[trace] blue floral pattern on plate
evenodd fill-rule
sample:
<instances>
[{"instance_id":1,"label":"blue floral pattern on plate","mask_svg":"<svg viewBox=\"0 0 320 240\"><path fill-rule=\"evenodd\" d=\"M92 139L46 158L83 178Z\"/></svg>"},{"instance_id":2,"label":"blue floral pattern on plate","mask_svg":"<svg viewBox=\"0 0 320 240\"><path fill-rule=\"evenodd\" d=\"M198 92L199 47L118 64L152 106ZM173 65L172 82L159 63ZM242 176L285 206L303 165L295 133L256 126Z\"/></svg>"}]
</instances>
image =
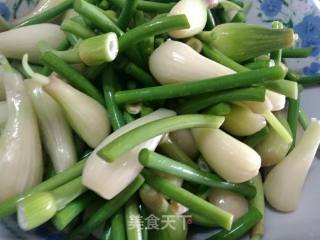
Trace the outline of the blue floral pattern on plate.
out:
<instances>
[{"instance_id":1,"label":"blue floral pattern on plate","mask_svg":"<svg viewBox=\"0 0 320 240\"><path fill-rule=\"evenodd\" d=\"M287 59L289 66L307 75L311 75L320 74L320 0L253 0L253 5L248 18L248 22L250 22L270 26L273 20L281 20L286 26L294 28L295 32L300 36L296 46L303 47L313 47L312 56L307 59ZM0 220L0 239L3 240L29 239L36 240L62 240L65 238L53 229L51 225L46 225L33 231L25 233L18 228L14 217L11 217L4 220ZM32 9L32 8L39 0L0 0L0 14L4 19L9 20L22 16Z\"/></svg>"}]
</instances>

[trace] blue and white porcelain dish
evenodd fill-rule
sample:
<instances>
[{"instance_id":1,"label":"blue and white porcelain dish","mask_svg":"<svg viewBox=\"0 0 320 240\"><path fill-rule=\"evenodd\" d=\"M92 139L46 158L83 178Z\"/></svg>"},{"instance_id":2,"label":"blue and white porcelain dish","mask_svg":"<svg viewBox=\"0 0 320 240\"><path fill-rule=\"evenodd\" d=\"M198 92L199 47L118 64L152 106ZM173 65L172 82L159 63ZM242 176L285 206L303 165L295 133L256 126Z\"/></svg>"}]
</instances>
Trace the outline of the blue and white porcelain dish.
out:
<instances>
[{"instance_id":1,"label":"blue and white porcelain dish","mask_svg":"<svg viewBox=\"0 0 320 240\"><path fill-rule=\"evenodd\" d=\"M270 26L273 20L281 20L287 27L292 27L299 36L297 46L302 47L313 47L312 56L306 59L292 59L287 61L290 67L306 75L311 75L320 74L320 0L253 0L253 5L248 18L248 22ZM279 213L269 209L266 212L266 233L264 239L271 240L320 240L320 189L318 185L320 181L320 163L318 158L314 162L305 185L300 205L296 212L288 214ZM4 220L0 220L0 240L13 240L17 239L30 240L64 240L63 234L57 232L50 226L41 227L31 232L23 232L17 226L15 218L13 217ZM8 21L24 15L34 7L38 0L0 0L0 15ZM320 88L313 88L304 90L302 97L302 103L308 115L320 118ZM200 230L192 235L192 239L202 240L210 235Z\"/></svg>"}]
</instances>

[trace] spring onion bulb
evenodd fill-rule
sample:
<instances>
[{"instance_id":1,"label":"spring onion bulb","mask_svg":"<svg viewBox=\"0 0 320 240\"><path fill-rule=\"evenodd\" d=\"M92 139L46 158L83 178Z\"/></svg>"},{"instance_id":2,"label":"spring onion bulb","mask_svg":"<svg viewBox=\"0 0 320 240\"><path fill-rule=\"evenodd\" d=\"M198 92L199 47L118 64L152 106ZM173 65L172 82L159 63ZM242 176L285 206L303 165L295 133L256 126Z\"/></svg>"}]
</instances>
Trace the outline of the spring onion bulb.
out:
<instances>
[{"instance_id":1,"label":"spring onion bulb","mask_svg":"<svg viewBox=\"0 0 320 240\"><path fill-rule=\"evenodd\" d=\"M122 127L103 140L90 156L87 161L83 172L82 181L85 186L94 191L104 198L107 199L111 199L124 189L135 179L142 169L143 167L138 160L138 154L141 149L146 148L150 150L155 150L161 139L161 135L150 139L132 149L124 154L114 162L110 163L99 157L97 153L99 150L120 136L138 127L150 122L175 115L175 112L164 109L160 109L144 117L138 119ZM118 184L104 184L115 182Z\"/></svg>"},{"instance_id":2,"label":"spring onion bulb","mask_svg":"<svg viewBox=\"0 0 320 240\"><path fill-rule=\"evenodd\" d=\"M149 64L150 70L154 77L162 84L166 84L192 81L202 79L206 79L235 73L234 71L220 64L202 56L188 45L178 41L168 40L155 50L151 55L149 60Z\"/></svg>"},{"instance_id":3,"label":"spring onion bulb","mask_svg":"<svg viewBox=\"0 0 320 240\"><path fill-rule=\"evenodd\" d=\"M184 14L187 18L190 25L191 26L187 29L178 30L170 32L169 35L173 38L184 38L191 37L195 35L200 33L204 28L206 24L207 18L207 9L208 5L206 0L180 0L171 10L168 15L177 15Z\"/></svg>"},{"instance_id":4,"label":"spring onion bulb","mask_svg":"<svg viewBox=\"0 0 320 240\"><path fill-rule=\"evenodd\" d=\"M266 198L270 205L279 211L288 212L296 210L304 183L320 142L320 121L313 118L310 124L297 145L286 157L283 161L282 161L270 171L264 183L264 189Z\"/></svg>"},{"instance_id":5,"label":"spring onion bulb","mask_svg":"<svg viewBox=\"0 0 320 240\"><path fill-rule=\"evenodd\" d=\"M183 151L185 153L192 159L196 157L198 153L198 149L197 149L195 141L189 129L184 129L176 131L170 133L170 139L178 145Z\"/></svg>"},{"instance_id":6,"label":"spring onion bulb","mask_svg":"<svg viewBox=\"0 0 320 240\"><path fill-rule=\"evenodd\" d=\"M241 62L275 50L290 47L294 44L294 33L292 29L270 29L256 25L244 23L227 23L216 26L213 30L200 33L199 38L210 45L211 47L216 48L224 54L236 61Z\"/></svg>"},{"instance_id":7,"label":"spring onion bulb","mask_svg":"<svg viewBox=\"0 0 320 240\"><path fill-rule=\"evenodd\" d=\"M243 107L235 105L231 105L231 112L227 115L225 116L225 120L222 126L223 129L229 133L235 136L248 136L253 134L259 131L266 126L266 121L264 117L260 114L258 114L253 112L248 108Z\"/></svg>"},{"instance_id":8,"label":"spring onion bulb","mask_svg":"<svg viewBox=\"0 0 320 240\"><path fill-rule=\"evenodd\" d=\"M40 63L40 59L41 53L37 46L37 42L43 41L47 42L52 48L56 48L61 41L65 38L64 34L59 25L45 23L41 24L32 25L6 31L0 33L0 52L9 58L22 59L24 54L28 54L31 62L36 63Z\"/></svg>"},{"instance_id":9,"label":"spring onion bulb","mask_svg":"<svg viewBox=\"0 0 320 240\"><path fill-rule=\"evenodd\" d=\"M247 181L254 177L258 174L261 163L261 158L256 152L245 144L236 139L219 129L198 128L196 129L192 129L192 133L199 149L202 155L211 168L218 174L226 180L235 183L239 183Z\"/></svg>"},{"instance_id":10,"label":"spring onion bulb","mask_svg":"<svg viewBox=\"0 0 320 240\"><path fill-rule=\"evenodd\" d=\"M234 215L234 221L235 221L246 213L247 213L248 209L248 203L246 199L241 195L239 193L235 193L230 191L219 189L213 189L208 198L209 202L210 202L220 208Z\"/></svg>"},{"instance_id":11,"label":"spring onion bulb","mask_svg":"<svg viewBox=\"0 0 320 240\"><path fill-rule=\"evenodd\" d=\"M0 142L0 201L1 202L34 186L40 182L42 178L43 167L42 164L42 155L40 139L38 129L36 116L33 110L32 104L20 75L13 71L4 57L0 56L0 70L5 88L6 92L8 108L8 119L1 135Z\"/></svg>"},{"instance_id":12,"label":"spring onion bulb","mask_svg":"<svg viewBox=\"0 0 320 240\"><path fill-rule=\"evenodd\" d=\"M51 8L56 6L64 1L65 0L40 0L36 6L33 9L30 13L20 18L16 19L13 20L12 23L13 24L15 25L34 16L44 12Z\"/></svg>"},{"instance_id":13,"label":"spring onion bulb","mask_svg":"<svg viewBox=\"0 0 320 240\"><path fill-rule=\"evenodd\" d=\"M270 90L267 90L266 93L266 98L268 98L272 106L271 112L272 111L279 111L285 108L286 98L286 96L275 92Z\"/></svg>"},{"instance_id":14,"label":"spring onion bulb","mask_svg":"<svg viewBox=\"0 0 320 240\"><path fill-rule=\"evenodd\" d=\"M289 151L290 147L291 147L291 143L288 143L281 138L279 134L272 128L269 128L269 131L267 135L264 140L255 147L255 149L259 154L261 156L262 162L262 166L271 166L276 164L283 160ZM281 115L282 114L278 114L276 115L283 126L290 132L290 128L287 121L286 122L286 117Z\"/></svg>"},{"instance_id":15,"label":"spring onion bulb","mask_svg":"<svg viewBox=\"0 0 320 240\"><path fill-rule=\"evenodd\" d=\"M52 76L48 85L45 86L45 89L63 108L68 121L71 126L77 133L90 147L95 148L110 132L110 125L105 108L102 105L92 98L74 88L70 85L61 80L55 76Z\"/></svg>"},{"instance_id":16,"label":"spring onion bulb","mask_svg":"<svg viewBox=\"0 0 320 240\"><path fill-rule=\"evenodd\" d=\"M77 160L75 148L73 140L72 132L70 128L64 115L63 110L57 102L48 94L43 90L40 84L32 80L26 80L25 83L29 92L34 108L37 114L39 123L43 138L44 138L43 144L47 151L53 164L54 168L56 172L60 172L68 168L74 164Z\"/></svg>"}]
</instances>

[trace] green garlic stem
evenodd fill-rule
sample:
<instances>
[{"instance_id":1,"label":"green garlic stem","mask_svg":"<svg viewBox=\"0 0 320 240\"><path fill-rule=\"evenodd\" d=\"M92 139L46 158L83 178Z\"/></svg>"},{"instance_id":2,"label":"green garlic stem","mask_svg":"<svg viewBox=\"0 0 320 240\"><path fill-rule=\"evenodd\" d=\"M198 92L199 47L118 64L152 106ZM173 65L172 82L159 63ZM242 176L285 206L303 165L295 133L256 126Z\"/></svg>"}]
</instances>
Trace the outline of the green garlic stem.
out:
<instances>
[{"instance_id":1,"label":"green garlic stem","mask_svg":"<svg viewBox=\"0 0 320 240\"><path fill-rule=\"evenodd\" d=\"M305 58L310 56L312 52L313 48L286 48L282 50L282 54L283 58Z\"/></svg>"},{"instance_id":2,"label":"green garlic stem","mask_svg":"<svg viewBox=\"0 0 320 240\"><path fill-rule=\"evenodd\" d=\"M66 20L62 23L61 28L63 31L71 33L83 39L89 38L95 36L96 34L89 28L84 25L77 22L71 19L67 19L69 20Z\"/></svg>"},{"instance_id":3,"label":"green garlic stem","mask_svg":"<svg viewBox=\"0 0 320 240\"><path fill-rule=\"evenodd\" d=\"M124 215L123 210L120 209L114 216L111 221L111 231L112 239L121 240L126 240L126 232Z\"/></svg>"}]
</instances>

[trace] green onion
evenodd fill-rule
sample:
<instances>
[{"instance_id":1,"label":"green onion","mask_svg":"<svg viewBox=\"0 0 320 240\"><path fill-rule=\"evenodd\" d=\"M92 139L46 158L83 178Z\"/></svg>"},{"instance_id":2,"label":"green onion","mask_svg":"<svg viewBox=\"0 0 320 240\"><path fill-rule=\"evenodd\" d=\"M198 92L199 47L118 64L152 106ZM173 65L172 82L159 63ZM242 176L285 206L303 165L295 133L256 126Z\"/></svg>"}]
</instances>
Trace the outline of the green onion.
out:
<instances>
[{"instance_id":1,"label":"green onion","mask_svg":"<svg viewBox=\"0 0 320 240\"><path fill-rule=\"evenodd\" d=\"M293 70L289 68L286 76L286 79L293 81L299 81L299 80L301 77L298 73Z\"/></svg>"},{"instance_id":2,"label":"green onion","mask_svg":"<svg viewBox=\"0 0 320 240\"><path fill-rule=\"evenodd\" d=\"M216 104L206 109L205 109L204 113L207 114L215 115L220 116L224 116L228 115L231 111L231 109L230 104L229 104L222 102L217 104Z\"/></svg>"},{"instance_id":3,"label":"green onion","mask_svg":"<svg viewBox=\"0 0 320 240\"><path fill-rule=\"evenodd\" d=\"M179 145L169 139L166 141L161 142L158 146L158 148L160 151L160 152L169 157L178 161L195 169L197 169L199 168L197 164L179 147Z\"/></svg>"},{"instance_id":4,"label":"green onion","mask_svg":"<svg viewBox=\"0 0 320 240\"><path fill-rule=\"evenodd\" d=\"M104 101L102 96L101 94L92 83L76 70L70 66L65 62L53 53L49 52L45 52L44 54L43 52L42 58L43 62L47 65L53 70L60 75L66 78L70 83L72 85L93 98L99 102L104 105Z\"/></svg>"},{"instance_id":5,"label":"green onion","mask_svg":"<svg viewBox=\"0 0 320 240\"><path fill-rule=\"evenodd\" d=\"M106 146L99 150L98 155L102 158L109 162L113 162L114 161L123 154L139 144L151 138L167 132L175 131L181 129L201 127L214 128L219 128L224 121L224 117L213 116L207 115L193 114L195 115L183 115L165 118L148 123L142 126L136 128L122 135L111 142Z\"/></svg>"},{"instance_id":6,"label":"green onion","mask_svg":"<svg viewBox=\"0 0 320 240\"><path fill-rule=\"evenodd\" d=\"M87 27L83 24L81 24L71 19L68 19L62 22L61 28L63 31L68 32L74 34L79 37L83 39L89 38L94 36L96 35L91 29Z\"/></svg>"},{"instance_id":7,"label":"green onion","mask_svg":"<svg viewBox=\"0 0 320 240\"><path fill-rule=\"evenodd\" d=\"M75 0L66 0L56 6L49 9L28 19L27 19L13 27L15 28L19 28L24 26L37 24L46 22L54 18L62 13L68 9L71 8L74 1Z\"/></svg>"},{"instance_id":8,"label":"green onion","mask_svg":"<svg viewBox=\"0 0 320 240\"><path fill-rule=\"evenodd\" d=\"M304 130L306 130L309 124L310 120L301 106L299 108L299 121Z\"/></svg>"},{"instance_id":9,"label":"green onion","mask_svg":"<svg viewBox=\"0 0 320 240\"><path fill-rule=\"evenodd\" d=\"M262 218L253 228L251 232L251 240L257 239L262 239L264 232L264 218L265 206L264 195L262 178L260 172L256 177L251 180L251 182L255 187L257 191L257 193L255 197L250 201L250 205L253 207L254 207L262 214Z\"/></svg>"},{"instance_id":10,"label":"green onion","mask_svg":"<svg viewBox=\"0 0 320 240\"><path fill-rule=\"evenodd\" d=\"M137 199L133 196L127 203L125 207L125 213L126 227L127 239L130 240L142 240L142 230L141 232L142 224L142 220L140 216L137 203ZM117 240L119 239L117 238L113 238Z\"/></svg>"},{"instance_id":11,"label":"green onion","mask_svg":"<svg viewBox=\"0 0 320 240\"><path fill-rule=\"evenodd\" d=\"M162 17L148 22L128 31L119 38L119 47L120 51L124 51L130 46L139 42L146 38L175 30L184 29L190 27L187 17L184 15L176 15L174 16Z\"/></svg>"},{"instance_id":12,"label":"green onion","mask_svg":"<svg viewBox=\"0 0 320 240\"><path fill-rule=\"evenodd\" d=\"M245 67L246 67L252 70L258 70L256 69L266 68L274 66L274 61L272 60L257 60L257 61L246 64Z\"/></svg>"},{"instance_id":13,"label":"green onion","mask_svg":"<svg viewBox=\"0 0 320 240\"><path fill-rule=\"evenodd\" d=\"M269 82L263 85L267 88L275 92L279 93L288 97L289 98L293 99L297 99L298 97L298 86L297 82L290 81L286 80L278 80L270 82Z\"/></svg>"},{"instance_id":14,"label":"green onion","mask_svg":"<svg viewBox=\"0 0 320 240\"><path fill-rule=\"evenodd\" d=\"M139 1L137 5L137 9L145 12L149 12L164 13L169 12L171 9L175 4L176 3L166 3L147 1ZM117 7L121 9L123 8L125 4L125 0L110 0L110 2L117 6Z\"/></svg>"},{"instance_id":15,"label":"green onion","mask_svg":"<svg viewBox=\"0 0 320 240\"><path fill-rule=\"evenodd\" d=\"M70 203L64 208L56 213L52 220L55 227L60 231L61 231L67 227L71 222L74 219L90 205L93 201L97 202L97 199L93 193L89 192L82 195Z\"/></svg>"},{"instance_id":16,"label":"green onion","mask_svg":"<svg viewBox=\"0 0 320 240\"><path fill-rule=\"evenodd\" d=\"M280 49L271 53L271 57L275 62L276 65L280 65L281 64L282 56L282 49ZM272 28L275 29L283 29L284 27L282 23L278 21L273 21L272 24Z\"/></svg>"},{"instance_id":17,"label":"green onion","mask_svg":"<svg viewBox=\"0 0 320 240\"><path fill-rule=\"evenodd\" d=\"M142 149L144 150L140 151L139 158L140 163L146 167L164 172L169 174L183 179L192 182L215 188L233 191L233 192L237 192L247 197L251 198L255 196L256 192L255 188L247 184L237 184L226 182L216 175L199 170L182 163L180 163L164 156L146 149Z\"/></svg>"},{"instance_id":18,"label":"green onion","mask_svg":"<svg viewBox=\"0 0 320 240\"><path fill-rule=\"evenodd\" d=\"M231 59L215 48L210 48L207 44L203 44L203 52L205 56L211 59L228 67L232 69L237 72L244 72L249 71L251 70L246 67L245 67Z\"/></svg>"},{"instance_id":19,"label":"green onion","mask_svg":"<svg viewBox=\"0 0 320 240\"><path fill-rule=\"evenodd\" d=\"M268 135L269 131L268 127L265 127L258 132L244 139L243 142L249 146L253 148L263 141L266 137Z\"/></svg>"},{"instance_id":20,"label":"green onion","mask_svg":"<svg viewBox=\"0 0 320 240\"><path fill-rule=\"evenodd\" d=\"M112 239L119 240L125 240L127 239L126 236L125 222L123 210L120 209L113 217L111 223L111 231Z\"/></svg>"},{"instance_id":21,"label":"green onion","mask_svg":"<svg viewBox=\"0 0 320 240\"><path fill-rule=\"evenodd\" d=\"M10 215L16 212L16 205L20 200L29 195L32 193L38 192L49 191L54 189L81 175L85 162L85 160L82 160L75 164L75 165L68 169L39 184L33 188L26 192L21 194L22 195L15 196L5 201L0 204L0 218L2 218Z\"/></svg>"},{"instance_id":22,"label":"green onion","mask_svg":"<svg viewBox=\"0 0 320 240\"><path fill-rule=\"evenodd\" d=\"M125 71L126 73L134 78L144 86L150 87L148 86L154 86L158 85L152 76L134 63L130 63L126 66Z\"/></svg>"},{"instance_id":23,"label":"green onion","mask_svg":"<svg viewBox=\"0 0 320 240\"><path fill-rule=\"evenodd\" d=\"M281 123L277 118L278 117L274 116L272 112L267 112L263 114L267 121L271 126L281 137L285 142L289 144L293 142L293 139L291 135L287 130Z\"/></svg>"},{"instance_id":24,"label":"green onion","mask_svg":"<svg viewBox=\"0 0 320 240\"><path fill-rule=\"evenodd\" d=\"M85 222L76 228L69 238L73 239L80 239L85 238L97 227L102 223L107 220L115 214L133 195L142 185L144 182L144 178L139 175L128 187L121 192L115 197L109 201L108 201L100 208Z\"/></svg>"},{"instance_id":25,"label":"green onion","mask_svg":"<svg viewBox=\"0 0 320 240\"><path fill-rule=\"evenodd\" d=\"M313 49L311 48L285 48L287 49L283 49L282 52L283 58L305 58L310 56L312 52Z\"/></svg>"},{"instance_id":26,"label":"green onion","mask_svg":"<svg viewBox=\"0 0 320 240\"><path fill-rule=\"evenodd\" d=\"M169 181L157 176L156 176L145 170L144 169L142 173L146 180L146 183L158 191L164 194L173 200L177 201L185 206L191 210L189 211L195 212L201 215L210 219L218 225L226 229L231 229L233 219L233 215L217 207L195 195L184 189L173 184Z\"/></svg>"},{"instance_id":27,"label":"green onion","mask_svg":"<svg viewBox=\"0 0 320 240\"><path fill-rule=\"evenodd\" d=\"M255 207L251 207L248 212L248 213L239 218L238 220L233 223L232 227L229 231L225 230L223 230L209 238L207 239L210 240L237 240L241 238L246 233L256 224L262 219L262 214Z\"/></svg>"},{"instance_id":28,"label":"green onion","mask_svg":"<svg viewBox=\"0 0 320 240\"><path fill-rule=\"evenodd\" d=\"M288 99L288 114L287 119L292 135L293 143L292 141L291 149L293 149L295 145L296 141L297 130L299 114L299 109L300 103L299 99L296 100L292 99Z\"/></svg>"},{"instance_id":29,"label":"green onion","mask_svg":"<svg viewBox=\"0 0 320 240\"><path fill-rule=\"evenodd\" d=\"M30 195L23 199L18 202L18 214L19 224L22 229L26 230L30 230L41 225L51 219L57 211L62 209L69 203L87 190L81 183L81 177L79 177L47 193L43 192L38 192ZM36 211L32 212L35 207ZM43 200L47 198L47 201Z\"/></svg>"},{"instance_id":30,"label":"green onion","mask_svg":"<svg viewBox=\"0 0 320 240\"><path fill-rule=\"evenodd\" d=\"M114 130L118 129L125 124L122 114L120 110L114 100L115 82L116 81L115 76L113 70L110 66L106 66L108 67L104 70L103 77L103 87L104 95L109 116L113 129Z\"/></svg>"},{"instance_id":31,"label":"green onion","mask_svg":"<svg viewBox=\"0 0 320 240\"><path fill-rule=\"evenodd\" d=\"M123 6L118 20L118 24L117 24L121 29L125 31L128 26L131 19L133 15L140 0L126 0L124 6Z\"/></svg>"},{"instance_id":32,"label":"green onion","mask_svg":"<svg viewBox=\"0 0 320 240\"><path fill-rule=\"evenodd\" d=\"M122 30L116 25L114 24L112 20L103 13L102 10L92 4L89 3L84 0L74 0L74 10L76 11L83 16L88 19L98 28L104 32L114 32L119 36L123 34Z\"/></svg>"},{"instance_id":33,"label":"green onion","mask_svg":"<svg viewBox=\"0 0 320 240\"><path fill-rule=\"evenodd\" d=\"M194 113L201 110L205 109L211 105L223 102L238 101L242 100L253 101L263 102L265 98L265 87L252 87L250 88L245 88L241 89L229 90L218 92L214 94L210 93L201 95L182 103L178 107L177 111L182 114L183 113Z\"/></svg>"},{"instance_id":34,"label":"green onion","mask_svg":"<svg viewBox=\"0 0 320 240\"><path fill-rule=\"evenodd\" d=\"M315 75L317 76L307 76L301 77L298 79L298 83L305 85L312 85L319 84L320 82L320 75Z\"/></svg>"},{"instance_id":35,"label":"green onion","mask_svg":"<svg viewBox=\"0 0 320 240\"><path fill-rule=\"evenodd\" d=\"M253 84L262 83L273 80L282 79L284 76L284 71L281 67L278 66L270 68L262 69L241 73L218 77L210 79L200 81L196 81L184 83L178 83L167 85L162 86L138 89L134 90L120 91L115 94L115 98L117 103L121 104L129 102L134 102L155 100L173 98L193 95L202 93L215 92L234 88L247 87Z\"/></svg>"}]
</instances>

